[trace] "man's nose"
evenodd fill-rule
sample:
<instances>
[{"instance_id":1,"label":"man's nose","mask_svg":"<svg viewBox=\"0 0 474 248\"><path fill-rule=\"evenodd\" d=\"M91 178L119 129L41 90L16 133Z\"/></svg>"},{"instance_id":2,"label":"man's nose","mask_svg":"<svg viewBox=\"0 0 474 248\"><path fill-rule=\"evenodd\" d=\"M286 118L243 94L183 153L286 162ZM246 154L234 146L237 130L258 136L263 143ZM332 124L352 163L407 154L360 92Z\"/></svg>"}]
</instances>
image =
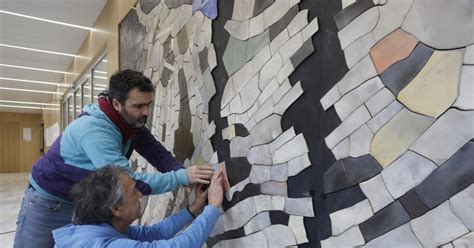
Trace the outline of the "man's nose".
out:
<instances>
[{"instance_id":1,"label":"man's nose","mask_svg":"<svg viewBox=\"0 0 474 248\"><path fill-rule=\"evenodd\" d=\"M142 115L147 116L149 115L150 110L150 106L145 106L142 111Z\"/></svg>"}]
</instances>

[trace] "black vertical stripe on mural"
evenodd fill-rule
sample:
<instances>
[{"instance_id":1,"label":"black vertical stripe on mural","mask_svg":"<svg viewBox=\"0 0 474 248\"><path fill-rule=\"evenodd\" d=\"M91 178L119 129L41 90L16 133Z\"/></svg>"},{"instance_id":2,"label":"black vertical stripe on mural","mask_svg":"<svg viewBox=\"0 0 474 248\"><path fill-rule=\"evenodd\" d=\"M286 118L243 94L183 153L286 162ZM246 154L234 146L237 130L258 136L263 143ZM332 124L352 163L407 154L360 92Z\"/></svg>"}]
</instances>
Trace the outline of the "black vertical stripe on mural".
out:
<instances>
[{"instance_id":1,"label":"black vertical stripe on mural","mask_svg":"<svg viewBox=\"0 0 474 248\"><path fill-rule=\"evenodd\" d=\"M315 52L303 61L290 77L290 82L293 86L297 81L301 81L304 93L284 114L282 120L282 129L286 130L293 126L297 133L303 133L309 149L309 154L312 165L297 175L288 179L288 197L304 197L311 196L313 200L313 206L316 218L304 218L307 237L310 242L298 247L320 247L320 240L328 238L331 234L331 225L329 217L329 210L335 211L352 205L366 198L358 185L336 193L337 197L323 195L324 189L323 175L336 160L324 142L324 138L332 132L341 122L333 107L324 112L319 101L345 74L348 70L343 53L337 35L337 29L333 18L341 9L341 1L327 0L304 0L299 5L300 9L309 9L308 21L318 18L319 30L312 38ZM305 113L303 118L302 113Z\"/></svg>"},{"instance_id":2,"label":"black vertical stripe on mural","mask_svg":"<svg viewBox=\"0 0 474 248\"><path fill-rule=\"evenodd\" d=\"M219 161L223 161L230 158L230 140L223 140L222 135L222 129L228 126L227 118L221 118L220 114L221 106L221 102L225 86L229 77L227 74L222 57L226 48L229 38L229 33L224 28L225 22L230 19L231 19L233 10L234 0L222 0L217 2L218 10L218 15L216 19L212 21L212 41L216 53L217 65L211 73L213 77L216 89L216 94L211 99L209 103L209 122L214 121L216 128L216 134L210 139L214 150L217 151Z\"/></svg>"}]
</instances>

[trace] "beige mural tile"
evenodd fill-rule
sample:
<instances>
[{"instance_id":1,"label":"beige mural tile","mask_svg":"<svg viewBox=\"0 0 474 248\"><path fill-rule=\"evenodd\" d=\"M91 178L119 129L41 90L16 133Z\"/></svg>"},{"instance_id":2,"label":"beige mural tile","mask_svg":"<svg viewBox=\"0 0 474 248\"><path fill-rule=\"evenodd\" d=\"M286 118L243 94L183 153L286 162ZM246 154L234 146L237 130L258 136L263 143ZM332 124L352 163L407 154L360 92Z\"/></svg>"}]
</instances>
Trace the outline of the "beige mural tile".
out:
<instances>
[{"instance_id":1,"label":"beige mural tile","mask_svg":"<svg viewBox=\"0 0 474 248\"><path fill-rule=\"evenodd\" d=\"M458 87L462 62L463 50L457 50L453 51L435 51L424 67L414 79L399 93L397 97L406 107L415 112L436 118L440 116L443 112L453 104L458 94Z\"/></svg>"},{"instance_id":2,"label":"beige mural tile","mask_svg":"<svg viewBox=\"0 0 474 248\"><path fill-rule=\"evenodd\" d=\"M379 162L382 167L385 167L395 160L407 150L423 133L431 124L435 119L414 113L406 109L402 109L396 116L377 132L372 141L370 149L370 154Z\"/></svg>"}]
</instances>

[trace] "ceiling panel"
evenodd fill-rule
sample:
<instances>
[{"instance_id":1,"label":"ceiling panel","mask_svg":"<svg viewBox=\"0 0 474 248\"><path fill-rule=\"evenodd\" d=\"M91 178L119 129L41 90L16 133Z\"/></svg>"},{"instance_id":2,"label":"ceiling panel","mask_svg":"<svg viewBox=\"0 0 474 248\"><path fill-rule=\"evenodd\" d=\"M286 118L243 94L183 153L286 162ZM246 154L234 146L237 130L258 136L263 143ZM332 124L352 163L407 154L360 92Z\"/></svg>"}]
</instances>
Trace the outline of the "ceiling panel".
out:
<instances>
[{"instance_id":1,"label":"ceiling panel","mask_svg":"<svg viewBox=\"0 0 474 248\"><path fill-rule=\"evenodd\" d=\"M19 65L23 66L39 68L64 71L65 70L64 65L69 65L73 59L73 57L49 54L44 53L25 50L0 46L0 63L5 64Z\"/></svg>"}]
</instances>

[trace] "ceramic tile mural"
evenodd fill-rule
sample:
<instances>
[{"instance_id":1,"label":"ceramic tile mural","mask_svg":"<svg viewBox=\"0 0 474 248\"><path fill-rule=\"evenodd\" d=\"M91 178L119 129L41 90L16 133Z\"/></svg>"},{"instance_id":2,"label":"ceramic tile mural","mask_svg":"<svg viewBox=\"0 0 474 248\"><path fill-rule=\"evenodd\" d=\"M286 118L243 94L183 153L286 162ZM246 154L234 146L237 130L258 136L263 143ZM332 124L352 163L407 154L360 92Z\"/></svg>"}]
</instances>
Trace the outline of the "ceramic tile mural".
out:
<instances>
[{"instance_id":1,"label":"ceramic tile mural","mask_svg":"<svg viewBox=\"0 0 474 248\"><path fill-rule=\"evenodd\" d=\"M472 0L461 0L448 3L442 0L345 0L341 1L273 0L189 0L171 1L141 0L120 24L120 68L133 68L150 77L156 88L153 115L148 124L154 136L170 150L184 165L225 163L230 186L225 195L220 218L206 243L206 247L268 247L299 246L303 247L460 246L474 242L473 229L474 133L472 58L474 29ZM192 196L188 189L182 188L177 191L147 198L141 224L154 223L186 206ZM139 170L154 171L137 153L131 156Z\"/></svg>"}]
</instances>

